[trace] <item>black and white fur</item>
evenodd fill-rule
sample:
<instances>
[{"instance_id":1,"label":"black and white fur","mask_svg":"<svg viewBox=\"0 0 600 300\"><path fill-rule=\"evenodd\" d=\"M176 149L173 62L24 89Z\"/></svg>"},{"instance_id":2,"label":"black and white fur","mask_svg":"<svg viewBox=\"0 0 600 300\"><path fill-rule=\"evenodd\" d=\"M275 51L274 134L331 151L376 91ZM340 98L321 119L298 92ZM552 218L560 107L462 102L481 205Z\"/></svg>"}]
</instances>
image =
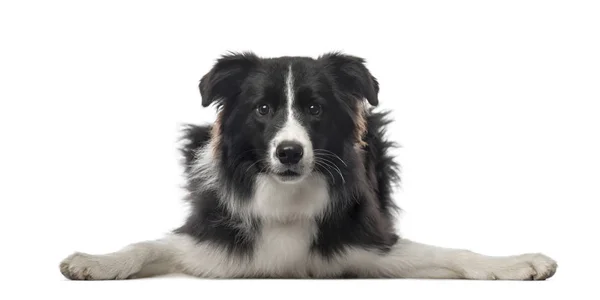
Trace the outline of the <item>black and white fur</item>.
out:
<instances>
[{"instance_id":1,"label":"black and white fur","mask_svg":"<svg viewBox=\"0 0 600 300\"><path fill-rule=\"evenodd\" d=\"M203 106L216 105L218 112L217 121L211 125L200 126L190 125L185 129L183 153L191 211L185 224L159 240L134 243L117 252L101 255L74 253L61 262L60 269L66 278L95 280L136 278L171 273L180 273L209 278L422 278L527 280L550 278L555 272L557 263L543 254L525 254L516 256L492 257L465 250L436 247L400 238L394 228L395 205L392 199L392 188L399 179L397 165L388 151L394 145L385 139L386 114L368 108L378 104L379 83L365 67L363 59L339 53L328 53L317 58L299 57L262 58L250 53L230 53L220 58L199 83Z\"/></svg>"}]
</instances>

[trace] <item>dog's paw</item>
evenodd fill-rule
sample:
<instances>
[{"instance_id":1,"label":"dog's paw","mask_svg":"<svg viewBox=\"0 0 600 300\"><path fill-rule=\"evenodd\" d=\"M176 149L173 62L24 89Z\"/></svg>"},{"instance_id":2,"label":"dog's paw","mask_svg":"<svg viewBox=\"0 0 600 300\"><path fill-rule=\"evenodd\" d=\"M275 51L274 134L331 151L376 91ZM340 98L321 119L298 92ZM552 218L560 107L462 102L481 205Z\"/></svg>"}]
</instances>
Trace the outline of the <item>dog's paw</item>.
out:
<instances>
[{"instance_id":1,"label":"dog's paw","mask_svg":"<svg viewBox=\"0 0 600 300\"><path fill-rule=\"evenodd\" d=\"M140 268L136 268L134 263L123 258L113 254L103 255L93 255L76 252L63 260L60 264L60 272L67 278L73 280L101 280L122 279L126 279L138 271Z\"/></svg>"},{"instance_id":2,"label":"dog's paw","mask_svg":"<svg viewBox=\"0 0 600 300\"><path fill-rule=\"evenodd\" d=\"M515 256L494 258L491 262L480 262L468 268L465 268L465 278L470 279L495 280L544 280L553 276L557 269L557 262L545 255L536 253Z\"/></svg>"}]
</instances>

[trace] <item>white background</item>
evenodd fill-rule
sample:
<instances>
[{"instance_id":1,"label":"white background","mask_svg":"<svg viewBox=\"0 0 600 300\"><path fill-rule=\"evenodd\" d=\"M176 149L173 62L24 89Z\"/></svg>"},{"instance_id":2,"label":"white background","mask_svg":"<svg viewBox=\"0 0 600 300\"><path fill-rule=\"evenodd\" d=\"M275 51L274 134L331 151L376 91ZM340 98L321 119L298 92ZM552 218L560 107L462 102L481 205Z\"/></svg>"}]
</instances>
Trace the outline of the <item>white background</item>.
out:
<instances>
[{"instance_id":1,"label":"white background","mask_svg":"<svg viewBox=\"0 0 600 300\"><path fill-rule=\"evenodd\" d=\"M600 10L596 1L347 1L241 2L212 0L203 2L161 1L3 1L0 5L0 209L2 293L18 292L9 299L44 297L117 299L177 295L201 299L232 296L293 298L336 297L366 298L383 297L409 299L415 296L485 299L562 298L585 292L598 277L598 211L600 172ZM402 145L397 154L402 167L403 184L395 197L404 211L398 228L405 237L436 245L465 248L495 256L540 251L558 260L558 273L547 282L494 282L413 280L315 281L217 281L178 277L122 282L71 282L63 279L57 267L61 259L75 250L92 253L110 252L134 241L157 238L180 224L185 216L177 143L179 124L211 122L215 111L201 107L197 83L218 56L229 50L252 50L263 56L298 55L314 56L333 49L367 58L369 68L381 83L380 107L393 110L394 121L388 136Z\"/></svg>"}]
</instances>

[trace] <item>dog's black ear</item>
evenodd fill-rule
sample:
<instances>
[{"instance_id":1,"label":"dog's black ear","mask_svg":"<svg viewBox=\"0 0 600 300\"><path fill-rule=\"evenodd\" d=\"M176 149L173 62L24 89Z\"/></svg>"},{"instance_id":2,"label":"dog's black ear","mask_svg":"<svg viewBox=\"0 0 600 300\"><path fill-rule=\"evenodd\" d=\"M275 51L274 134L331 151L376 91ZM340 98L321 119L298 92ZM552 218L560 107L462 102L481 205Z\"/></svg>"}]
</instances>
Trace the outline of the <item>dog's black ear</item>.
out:
<instances>
[{"instance_id":1,"label":"dog's black ear","mask_svg":"<svg viewBox=\"0 0 600 300\"><path fill-rule=\"evenodd\" d=\"M372 75L365 65L365 59L358 57L344 54L337 52L333 52L322 55L319 59L325 64L325 67L331 70L336 82L341 89L350 93L361 100L366 99L372 106L377 106L379 102L378 100L379 86L377 79Z\"/></svg>"},{"instance_id":2,"label":"dog's black ear","mask_svg":"<svg viewBox=\"0 0 600 300\"><path fill-rule=\"evenodd\" d=\"M224 99L228 99L238 94L241 90L241 85L244 80L252 69L259 63L259 59L254 53L248 52L242 53L229 53L219 58L211 70L201 78L199 86L203 107L207 107L214 102L220 104Z\"/></svg>"}]
</instances>

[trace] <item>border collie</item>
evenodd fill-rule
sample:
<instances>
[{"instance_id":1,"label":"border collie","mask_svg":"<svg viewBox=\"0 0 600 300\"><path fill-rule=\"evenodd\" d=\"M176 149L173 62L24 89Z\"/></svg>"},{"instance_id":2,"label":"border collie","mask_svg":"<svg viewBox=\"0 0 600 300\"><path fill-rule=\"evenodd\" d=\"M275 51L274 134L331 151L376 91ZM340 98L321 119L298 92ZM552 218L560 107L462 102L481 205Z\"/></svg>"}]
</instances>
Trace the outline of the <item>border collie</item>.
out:
<instances>
[{"instance_id":1,"label":"border collie","mask_svg":"<svg viewBox=\"0 0 600 300\"><path fill-rule=\"evenodd\" d=\"M487 256L466 250L435 247L400 238L395 231L394 220L397 209L392 198L393 187L399 181L398 166L390 152L394 144L385 138L385 127L390 121L385 113L377 112L379 85L361 58L337 52L325 54L317 58L301 57L265 58L248 52L227 54L218 59L211 70L201 78L199 86L203 107L216 106L217 118L213 124L203 126L187 125L184 130L182 154L191 211L183 225L158 240L137 242L110 254L94 255L76 252L60 262L60 271L67 278L77 280L129 279L174 273L210 278L398 278L541 280L551 277L557 269L557 263L545 255L536 253L511 256Z\"/></svg>"}]
</instances>

